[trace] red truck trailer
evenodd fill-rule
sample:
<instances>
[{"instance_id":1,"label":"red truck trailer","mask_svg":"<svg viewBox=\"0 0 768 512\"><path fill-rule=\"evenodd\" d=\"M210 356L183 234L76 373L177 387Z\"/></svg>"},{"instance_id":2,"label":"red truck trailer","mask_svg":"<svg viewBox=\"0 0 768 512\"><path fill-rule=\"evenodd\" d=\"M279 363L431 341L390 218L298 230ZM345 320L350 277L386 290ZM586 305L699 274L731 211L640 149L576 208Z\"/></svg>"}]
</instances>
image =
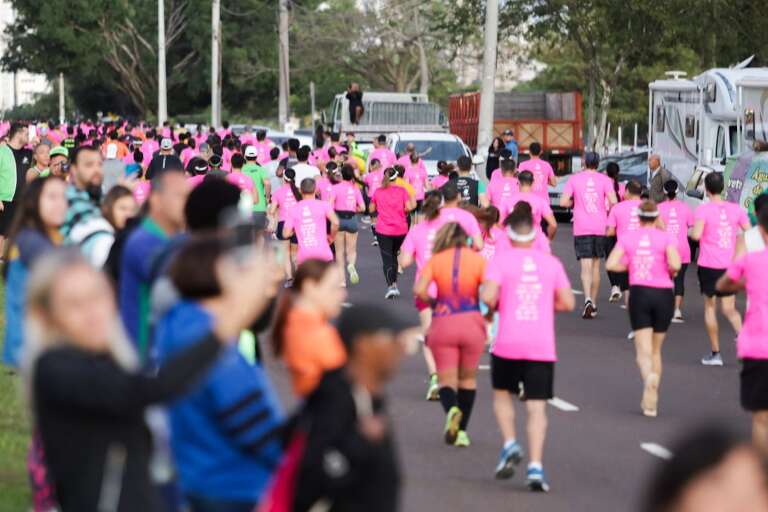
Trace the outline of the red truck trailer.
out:
<instances>
[{"instance_id":1,"label":"red truck trailer","mask_svg":"<svg viewBox=\"0 0 768 512\"><path fill-rule=\"evenodd\" d=\"M582 153L582 98L580 92L553 93L543 92L498 92L495 94L493 135L499 135L508 128L513 130L521 154L526 153L531 142L540 142L544 151L544 155L552 164L559 176L571 172L570 165L571 157ZM451 95L449 99L449 120L450 132L462 138L473 151L477 151L478 124L480 100L480 92Z\"/></svg>"}]
</instances>

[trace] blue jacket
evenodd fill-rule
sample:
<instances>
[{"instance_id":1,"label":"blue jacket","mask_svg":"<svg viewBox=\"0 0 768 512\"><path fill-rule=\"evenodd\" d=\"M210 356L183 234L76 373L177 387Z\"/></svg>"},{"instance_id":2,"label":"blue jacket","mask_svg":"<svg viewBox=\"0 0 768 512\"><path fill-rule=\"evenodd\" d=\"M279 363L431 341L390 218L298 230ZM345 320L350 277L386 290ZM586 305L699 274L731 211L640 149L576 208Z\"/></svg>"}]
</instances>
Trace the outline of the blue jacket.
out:
<instances>
[{"instance_id":1,"label":"blue jacket","mask_svg":"<svg viewBox=\"0 0 768 512\"><path fill-rule=\"evenodd\" d=\"M282 420L276 397L267 375L261 367L248 364L237 348L235 343L224 350L205 378L184 397L169 406L171 425L171 444L179 474L180 485L185 495L211 499L257 503L269 481L281 455L280 439ZM200 335L211 327L212 317L196 302L181 301L160 320L155 332L155 340L161 364L172 355L198 340Z\"/></svg>"},{"instance_id":2,"label":"blue jacket","mask_svg":"<svg viewBox=\"0 0 768 512\"><path fill-rule=\"evenodd\" d=\"M511 152L512 153L511 157L517 161L519 150L517 140L513 139L511 140L505 144L505 148Z\"/></svg>"}]
</instances>

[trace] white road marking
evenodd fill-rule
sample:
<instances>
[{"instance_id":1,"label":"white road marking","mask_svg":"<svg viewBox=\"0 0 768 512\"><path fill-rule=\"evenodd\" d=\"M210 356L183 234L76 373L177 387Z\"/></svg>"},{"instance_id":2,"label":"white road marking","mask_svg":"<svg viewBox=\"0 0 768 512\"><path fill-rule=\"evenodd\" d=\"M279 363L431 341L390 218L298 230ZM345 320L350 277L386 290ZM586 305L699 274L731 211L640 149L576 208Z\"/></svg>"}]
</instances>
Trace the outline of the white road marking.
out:
<instances>
[{"instance_id":1,"label":"white road marking","mask_svg":"<svg viewBox=\"0 0 768 512\"><path fill-rule=\"evenodd\" d=\"M478 369L481 370L490 370L490 365L479 365Z\"/></svg>"},{"instance_id":2,"label":"white road marking","mask_svg":"<svg viewBox=\"0 0 768 512\"><path fill-rule=\"evenodd\" d=\"M584 295L584 292L579 290L573 289L572 288L572 293L575 295Z\"/></svg>"},{"instance_id":3,"label":"white road marking","mask_svg":"<svg viewBox=\"0 0 768 512\"><path fill-rule=\"evenodd\" d=\"M348 308L352 307L352 303L348 302L343 302L342 305L343 308Z\"/></svg>"},{"instance_id":4,"label":"white road marking","mask_svg":"<svg viewBox=\"0 0 768 512\"><path fill-rule=\"evenodd\" d=\"M640 444L641 449L657 457L667 460L671 459L673 454L666 448L656 443L650 443L646 442Z\"/></svg>"},{"instance_id":5,"label":"white road marking","mask_svg":"<svg viewBox=\"0 0 768 512\"><path fill-rule=\"evenodd\" d=\"M579 407L557 397L555 397L547 401L550 405L556 408L566 412L575 412L579 411Z\"/></svg>"}]
</instances>

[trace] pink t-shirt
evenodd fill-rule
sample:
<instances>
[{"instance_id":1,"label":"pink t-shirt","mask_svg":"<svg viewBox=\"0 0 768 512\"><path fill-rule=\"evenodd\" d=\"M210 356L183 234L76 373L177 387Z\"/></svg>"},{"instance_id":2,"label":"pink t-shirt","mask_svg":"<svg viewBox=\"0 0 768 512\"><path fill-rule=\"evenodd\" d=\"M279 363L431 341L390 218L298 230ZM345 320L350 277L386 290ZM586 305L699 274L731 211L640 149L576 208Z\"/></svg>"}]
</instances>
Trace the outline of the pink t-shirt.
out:
<instances>
[{"instance_id":1,"label":"pink t-shirt","mask_svg":"<svg viewBox=\"0 0 768 512\"><path fill-rule=\"evenodd\" d=\"M599 236L605 236L606 231L608 210L607 203L607 198L609 194L614 192L613 181L606 176L594 171L585 170L571 176L566 183L563 193L569 195L573 198L573 232L574 236L594 235Z\"/></svg>"},{"instance_id":2,"label":"pink t-shirt","mask_svg":"<svg viewBox=\"0 0 768 512\"><path fill-rule=\"evenodd\" d=\"M286 219L288 211L296 205L297 201L294 195L290 184L282 184L272 195L272 201L277 205L278 211L278 222L284 222Z\"/></svg>"},{"instance_id":3,"label":"pink t-shirt","mask_svg":"<svg viewBox=\"0 0 768 512\"><path fill-rule=\"evenodd\" d=\"M348 212L356 212L359 208L363 208L365 204L361 193L358 187L354 185L351 181L344 181L332 186L332 191L334 210Z\"/></svg>"},{"instance_id":4,"label":"pink t-shirt","mask_svg":"<svg viewBox=\"0 0 768 512\"><path fill-rule=\"evenodd\" d=\"M747 295L747 307L742 328L737 338L737 353L739 358L746 359L768 359L768 289L766 285L768 281L768 249L757 252L747 253L732 262L728 268L727 273L728 277L735 281L744 281Z\"/></svg>"},{"instance_id":5,"label":"pink t-shirt","mask_svg":"<svg viewBox=\"0 0 768 512\"><path fill-rule=\"evenodd\" d=\"M621 239L626 232L638 229L640 224L638 215L641 202L638 198L619 202L610 211L608 216L607 225L609 227L615 228L617 239Z\"/></svg>"},{"instance_id":6,"label":"pink t-shirt","mask_svg":"<svg viewBox=\"0 0 768 512\"><path fill-rule=\"evenodd\" d=\"M329 178L324 176L316 180L317 191L319 192L321 200L329 202L333 201L333 185Z\"/></svg>"},{"instance_id":7,"label":"pink t-shirt","mask_svg":"<svg viewBox=\"0 0 768 512\"><path fill-rule=\"evenodd\" d=\"M704 229L700 241L700 248L697 262L699 266L716 269L726 269L732 261L737 237L741 228L746 229L750 227L749 219L746 213L738 204L722 201L705 203L698 207L695 213L695 221L704 220Z\"/></svg>"},{"instance_id":8,"label":"pink t-shirt","mask_svg":"<svg viewBox=\"0 0 768 512\"><path fill-rule=\"evenodd\" d=\"M417 164L407 167L404 177L407 182L411 184L415 191L415 196L416 200L423 200L425 196L427 178L427 174L425 169Z\"/></svg>"},{"instance_id":9,"label":"pink t-shirt","mask_svg":"<svg viewBox=\"0 0 768 512\"><path fill-rule=\"evenodd\" d=\"M538 230L531 249L543 252L551 255L551 247L549 238L540 230ZM504 236L496 239L496 251L497 253L505 249L512 249L513 247L511 242L506 232L505 228L495 228L493 229L498 229Z\"/></svg>"},{"instance_id":10,"label":"pink t-shirt","mask_svg":"<svg viewBox=\"0 0 768 512\"><path fill-rule=\"evenodd\" d=\"M202 175L197 175L187 178L187 180L191 188L194 188L201 184L205 178L206 174L200 174Z\"/></svg>"},{"instance_id":11,"label":"pink t-shirt","mask_svg":"<svg viewBox=\"0 0 768 512\"><path fill-rule=\"evenodd\" d=\"M438 175L431 179L431 184L433 189L439 189L449 181L449 177L447 176L442 175Z\"/></svg>"},{"instance_id":12,"label":"pink t-shirt","mask_svg":"<svg viewBox=\"0 0 768 512\"><path fill-rule=\"evenodd\" d=\"M534 222L534 226L540 228L541 222L543 216L551 216L553 213L548 198L544 199L540 195L530 192L515 192L505 199L504 199L499 207L500 217L503 221L518 202L523 201L527 202L531 206Z\"/></svg>"},{"instance_id":13,"label":"pink t-shirt","mask_svg":"<svg viewBox=\"0 0 768 512\"><path fill-rule=\"evenodd\" d=\"M383 235L394 236L405 235L408 231L408 226L406 218L406 208L409 201L408 193L404 188L393 185L383 188L379 188L373 196L370 204L374 204L378 213L378 219L376 225L376 232Z\"/></svg>"},{"instance_id":14,"label":"pink t-shirt","mask_svg":"<svg viewBox=\"0 0 768 512\"><path fill-rule=\"evenodd\" d=\"M369 197L373 196L378 188L380 188L383 178L383 169L375 172L371 172L364 176L363 180L367 187L367 193Z\"/></svg>"},{"instance_id":15,"label":"pink t-shirt","mask_svg":"<svg viewBox=\"0 0 768 512\"><path fill-rule=\"evenodd\" d=\"M151 190L151 182L149 181L141 180L136 183L133 189L133 194L136 201L140 206L145 202L148 197Z\"/></svg>"},{"instance_id":16,"label":"pink t-shirt","mask_svg":"<svg viewBox=\"0 0 768 512\"><path fill-rule=\"evenodd\" d=\"M492 205L501 210L504 202L515 193L519 191L519 183L516 177L504 177L499 173L498 177L494 180L491 181L488 187L488 193L489 199Z\"/></svg>"},{"instance_id":17,"label":"pink t-shirt","mask_svg":"<svg viewBox=\"0 0 768 512\"><path fill-rule=\"evenodd\" d=\"M681 258L682 263L691 263L691 253L688 238L688 229L694 225L694 217L692 211L685 202L675 199L676 200L662 202L658 206L659 213L666 227L667 233L675 237L677 241L677 248Z\"/></svg>"},{"instance_id":18,"label":"pink t-shirt","mask_svg":"<svg viewBox=\"0 0 768 512\"><path fill-rule=\"evenodd\" d=\"M326 226L326 220L332 211L329 202L313 199L306 199L299 202L288 211L285 221L284 228L290 228L294 229L298 242L297 265L308 259L319 259L325 261L332 261L333 257L327 237L328 233Z\"/></svg>"},{"instance_id":19,"label":"pink t-shirt","mask_svg":"<svg viewBox=\"0 0 768 512\"><path fill-rule=\"evenodd\" d=\"M227 176L227 181L238 186L242 190L252 192L254 187L253 181L250 176L246 175L241 172L230 172Z\"/></svg>"},{"instance_id":20,"label":"pink t-shirt","mask_svg":"<svg viewBox=\"0 0 768 512\"><path fill-rule=\"evenodd\" d=\"M377 148L372 151L369 156L368 161L368 166L372 160L377 159L381 162L384 169L391 166L396 162L397 158L394 152L387 148Z\"/></svg>"},{"instance_id":21,"label":"pink t-shirt","mask_svg":"<svg viewBox=\"0 0 768 512\"><path fill-rule=\"evenodd\" d=\"M500 315L498 332L492 351L494 355L507 359L542 361L556 361L554 313L554 303L557 290L571 287L561 262L554 256L532 249L517 248L501 249L497 248L497 252L486 268L485 279L499 285L499 295L498 310Z\"/></svg>"},{"instance_id":22,"label":"pink t-shirt","mask_svg":"<svg viewBox=\"0 0 768 512\"><path fill-rule=\"evenodd\" d=\"M549 178L555 176L552 166L546 161L539 158L532 158L521 163L518 167L519 172L529 171L533 174L534 180L531 191L549 202L548 187Z\"/></svg>"},{"instance_id":23,"label":"pink t-shirt","mask_svg":"<svg viewBox=\"0 0 768 512\"><path fill-rule=\"evenodd\" d=\"M642 286L656 288L673 288L673 282L669 272L666 251L669 246L676 247L676 239L664 231L653 227L640 227L636 230L625 232L622 237L618 239L617 244L624 252L622 261L627 264L629 275L629 285L634 286Z\"/></svg>"},{"instance_id":24,"label":"pink t-shirt","mask_svg":"<svg viewBox=\"0 0 768 512\"><path fill-rule=\"evenodd\" d=\"M458 223L467 234L468 236L473 237L482 233L476 217L469 212L461 208L455 207L442 207L438 218L433 221L437 226L438 230L448 223Z\"/></svg>"}]
</instances>

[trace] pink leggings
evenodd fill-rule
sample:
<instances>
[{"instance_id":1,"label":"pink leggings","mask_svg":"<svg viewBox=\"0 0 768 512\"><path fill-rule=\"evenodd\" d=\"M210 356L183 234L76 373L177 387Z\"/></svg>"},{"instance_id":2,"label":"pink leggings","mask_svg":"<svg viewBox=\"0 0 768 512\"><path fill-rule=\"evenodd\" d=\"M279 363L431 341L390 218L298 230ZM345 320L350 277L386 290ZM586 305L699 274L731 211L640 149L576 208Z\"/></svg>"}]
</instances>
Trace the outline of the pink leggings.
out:
<instances>
[{"instance_id":1,"label":"pink leggings","mask_svg":"<svg viewBox=\"0 0 768 512\"><path fill-rule=\"evenodd\" d=\"M433 354L438 372L454 369L476 369L485 346L487 336L484 319L478 311L474 311L434 317L427 335L427 343Z\"/></svg>"}]
</instances>

